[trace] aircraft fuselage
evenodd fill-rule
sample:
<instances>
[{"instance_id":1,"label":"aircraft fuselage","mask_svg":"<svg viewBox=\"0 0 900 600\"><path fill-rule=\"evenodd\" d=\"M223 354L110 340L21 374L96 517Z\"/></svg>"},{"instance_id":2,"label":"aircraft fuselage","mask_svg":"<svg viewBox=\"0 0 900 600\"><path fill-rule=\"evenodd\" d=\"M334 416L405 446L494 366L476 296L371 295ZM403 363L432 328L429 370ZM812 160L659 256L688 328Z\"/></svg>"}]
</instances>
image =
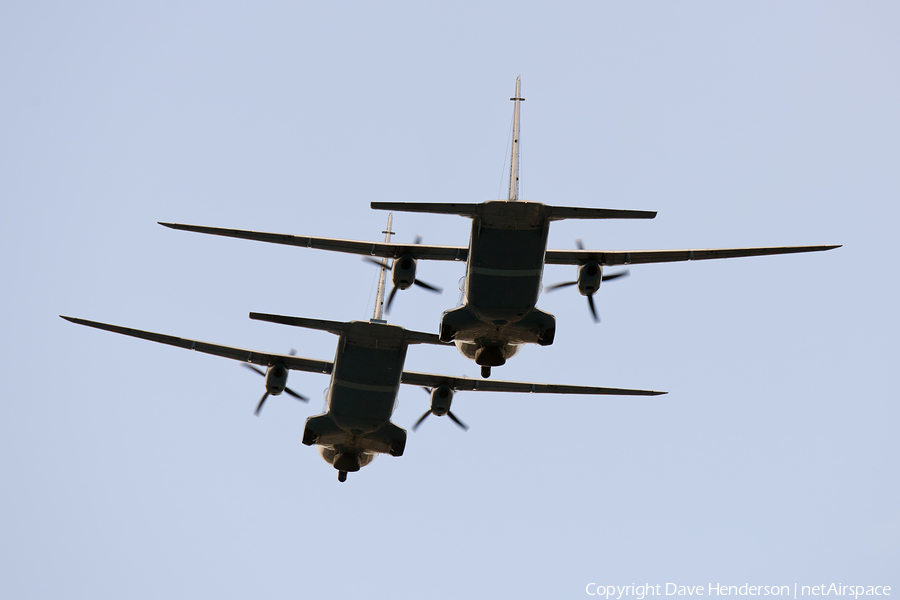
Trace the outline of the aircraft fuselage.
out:
<instances>
[{"instance_id":1,"label":"aircraft fuselage","mask_svg":"<svg viewBox=\"0 0 900 600\"><path fill-rule=\"evenodd\" d=\"M467 301L476 317L488 324L499 326L517 322L527 315L535 306L539 295L550 220L544 216L544 204L524 202L492 201L483 203L473 220L467 265L465 291Z\"/></svg>"},{"instance_id":2,"label":"aircraft fuselage","mask_svg":"<svg viewBox=\"0 0 900 600\"><path fill-rule=\"evenodd\" d=\"M355 471L372 460L376 453L387 453L396 456L402 455L406 440L406 431L390 421L396 402L408 346L407 332L403 328L385 323L354 321L340 334L329 388L327 394L327 408L325 414L308 418L302 443L309 445L318 445L323 458L341 471Z\"/></svg>"},{"instance_id":3,"label":"aircraft fuselage","mask_svg":"<svg viewBox=\"0 0 900 600\"><path fill-rule=\"evenodd\" d=\"M536 343L544 345L551 343L555 332L555 319L549 314L535 308L540 291L550 221L548 207L542 203L500 200L481 203L473 217L464 288L466 303L462 306L444 313L441 323L441 337L445 340L453 339L463 354L484 366L499 366L523 343Z\"/></svg>"}]
</instances>

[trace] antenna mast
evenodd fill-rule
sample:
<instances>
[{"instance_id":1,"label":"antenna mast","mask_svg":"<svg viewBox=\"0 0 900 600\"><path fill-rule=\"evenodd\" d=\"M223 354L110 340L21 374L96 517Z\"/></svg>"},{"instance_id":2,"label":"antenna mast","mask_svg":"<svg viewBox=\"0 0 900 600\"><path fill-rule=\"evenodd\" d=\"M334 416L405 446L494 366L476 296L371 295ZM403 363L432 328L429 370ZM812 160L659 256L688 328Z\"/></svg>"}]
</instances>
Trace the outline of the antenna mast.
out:
<instances>
[{"instance_id":1,"label":"antenna mast","mask_svg":"<svg viewBox=\"0 0 900 600\"><path fill-rule=\"evenodd\" d=\"M514 125L511 155L511 165L509 195L509 201L516 201L518 196L518 179L519 177L518 170L519 122L520 102L526 100L521 97L520 88L520 76L517 76L516 85L515 97L509 99L515 102L514 113Z\"/></svg>"},{"instance_id":2,"label":"antenna mast","mask_svg":"<svg viewBox=\"0 0 900 600\"><path fill-rule=\"evenodd\" d=\"M385 286L386 272L388 268L387 262L387 258L382 258L377 292L376 296L374 313L372 321L385 322L382 318L385 293ZM381 232L385 234L385 243L390 243L391 237L394 233L391 229L392 223L392 212L390 212L388 218L386 231Z\"/></svg>"}]
</instances>

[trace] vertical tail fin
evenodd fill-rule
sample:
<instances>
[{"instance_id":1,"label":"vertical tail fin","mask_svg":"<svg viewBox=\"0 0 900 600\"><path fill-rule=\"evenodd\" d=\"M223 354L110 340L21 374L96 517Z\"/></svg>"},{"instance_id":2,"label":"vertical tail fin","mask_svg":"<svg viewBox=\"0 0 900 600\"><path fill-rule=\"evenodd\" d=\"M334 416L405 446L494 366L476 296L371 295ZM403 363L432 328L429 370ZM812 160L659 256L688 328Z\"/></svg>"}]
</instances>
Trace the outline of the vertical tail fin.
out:
<instances>
[{"instance_id":1,"label":"vertical tail fin","mask_svg":"<svg viewBox=\"0 0 900 600\"><path fill-rule=\"evenodd\" d=\"M384 304L386 271L388 270L387 258L382 258L379 279L378 288L376 296L373 321L383 321L382 317ZM385 243L389 243L394 232L391 230L392 222L392 212L390 212L388 218L386 231L381 232L385 234Z\"/></svg>"}]
</instances>

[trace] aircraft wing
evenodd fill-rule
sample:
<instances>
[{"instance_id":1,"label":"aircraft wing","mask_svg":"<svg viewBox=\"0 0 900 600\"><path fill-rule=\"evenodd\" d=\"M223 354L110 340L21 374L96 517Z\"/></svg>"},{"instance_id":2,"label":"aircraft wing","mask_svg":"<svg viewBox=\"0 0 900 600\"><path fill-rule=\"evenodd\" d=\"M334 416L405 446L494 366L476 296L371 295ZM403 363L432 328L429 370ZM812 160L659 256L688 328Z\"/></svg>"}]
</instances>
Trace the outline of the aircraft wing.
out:
<instances>
[{"instance_id":1,"label":"aircraft wing","mask_svg":"<svg viewBox=\"0 0 900 600\"><path fill-rule=\"evenodd\" d=\"M617 265L642 264L731 258L770 255L825 251L841 247L840 245L820 245L816 246L795 246L705 249L620 251L562 250L546 250L545 264L580 265L594 259L602 265L612 266Z\"/></svg>"},{"instance_id":2,"label":"aircraft wing","mask_svg":"<svg viewBox=\"0 0 900 600\"><path fill-rule=\"evenodd\" d=\"M159 224L173 229L280 244L384 258L398 258L406 253L417 259L452 261L466 261L468 253L468 247L426 245L422 244L399 244L292 235L210 227L160 222Z\"/></svg>"},{"instance_id":3,"label":"aircraft wing","mask_svg":"<svg viewBox=\"0 0 900 600\"><path fill-rule=\"evenodd\" d=\"M654 391L586 386L516 382L459 377L404 371L401 376L401 383L432 388L445 384L456 391L477 391L562 394L652 396L666 394L667 392Z\"/></svg>"},{"instance_id":4,"label":"aircraft wing","mask_svg":"<svg viewBox=\"0 0 900 600\"><path fill-rule=\"evenodd\" d=\"M298 357L294 356L259 352L172 336L70 317L59 315L64 319L74 323L125 335L231 359L263 366L269 366L279 363L283 364L287 369L310 372L330 374L333 368L333 362Z\"/></svg>"}]
</instances>

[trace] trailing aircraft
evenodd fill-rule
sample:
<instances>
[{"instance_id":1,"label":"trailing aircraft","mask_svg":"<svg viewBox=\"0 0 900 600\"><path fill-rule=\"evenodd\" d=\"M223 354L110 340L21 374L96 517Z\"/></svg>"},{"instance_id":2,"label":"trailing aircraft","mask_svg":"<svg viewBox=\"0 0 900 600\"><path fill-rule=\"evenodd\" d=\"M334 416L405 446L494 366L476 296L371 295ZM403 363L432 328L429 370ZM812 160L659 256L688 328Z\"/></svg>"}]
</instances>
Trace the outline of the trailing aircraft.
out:
<instances>
[{"instance_id":1,"label":"trailing aircraft","mask_svg":"<svg viewBox=\"0 0 900 600\"><path fill-rule=\"evenodd\" d=\"M407 289L416 283L417 260L466 261L464 304L442 314L439 337L444 342L455 342L460 352L480 365L482 378L490 377L492 367L502 365L527 342L545 346L553 343L556 329L555 316L536 308L542 285L543 267L547 264L572 265L579 267L575 284L580 294L586 296L595 322L597 317L593 298L602 282L622 276L624 272L604 274L604 267L824 251L840 247L834 245L623 251L546 249L550 222L566 219L653 219L657 213L653 211L552 206L518 199L519 178L518 167L520 91L520 81L517 77L514 111L509 193L507 199L473 203L372 202L373 209L463 216L472 220L470 240L468 247L382 243L270 233L170 223L159 223L173 229L390 259L394 291Z\"/></svg>"},{"instance_id":2,"label":"trailing aircraft","mask_svg":"<svg viewBox=\"0 0 900 600\"><path fill-rule=\"evenodd\" d=\"M408 347L414 344L450 345L435 334L412 331L388 323L382 318L387 260L383 258L373 318L368 321L341 322L250 312L251 319L325 331L339 336L336 353L333 361L254 351L65 316L61 317L73 323L265 367L266 393L257 408L257 414L268 395L278 395L285 391L289 370L328 374L332 377L326 393L326 410L324 414L308 417L301 443L317 446L323 459L338 470L338 481L345 481L349 472L354 472L369 464L377 454L403 455L408 434L391 421L401 383L426 388L431 394L430 408L415 424L414 429L430 414L450 417L459 427L467 428L450 410L455 391L475 391L599 395L656 396L666 392L599 387L484 380L403 370ZM390 216L384 243L391 241Z\"/></svg>"}]
</instances>

